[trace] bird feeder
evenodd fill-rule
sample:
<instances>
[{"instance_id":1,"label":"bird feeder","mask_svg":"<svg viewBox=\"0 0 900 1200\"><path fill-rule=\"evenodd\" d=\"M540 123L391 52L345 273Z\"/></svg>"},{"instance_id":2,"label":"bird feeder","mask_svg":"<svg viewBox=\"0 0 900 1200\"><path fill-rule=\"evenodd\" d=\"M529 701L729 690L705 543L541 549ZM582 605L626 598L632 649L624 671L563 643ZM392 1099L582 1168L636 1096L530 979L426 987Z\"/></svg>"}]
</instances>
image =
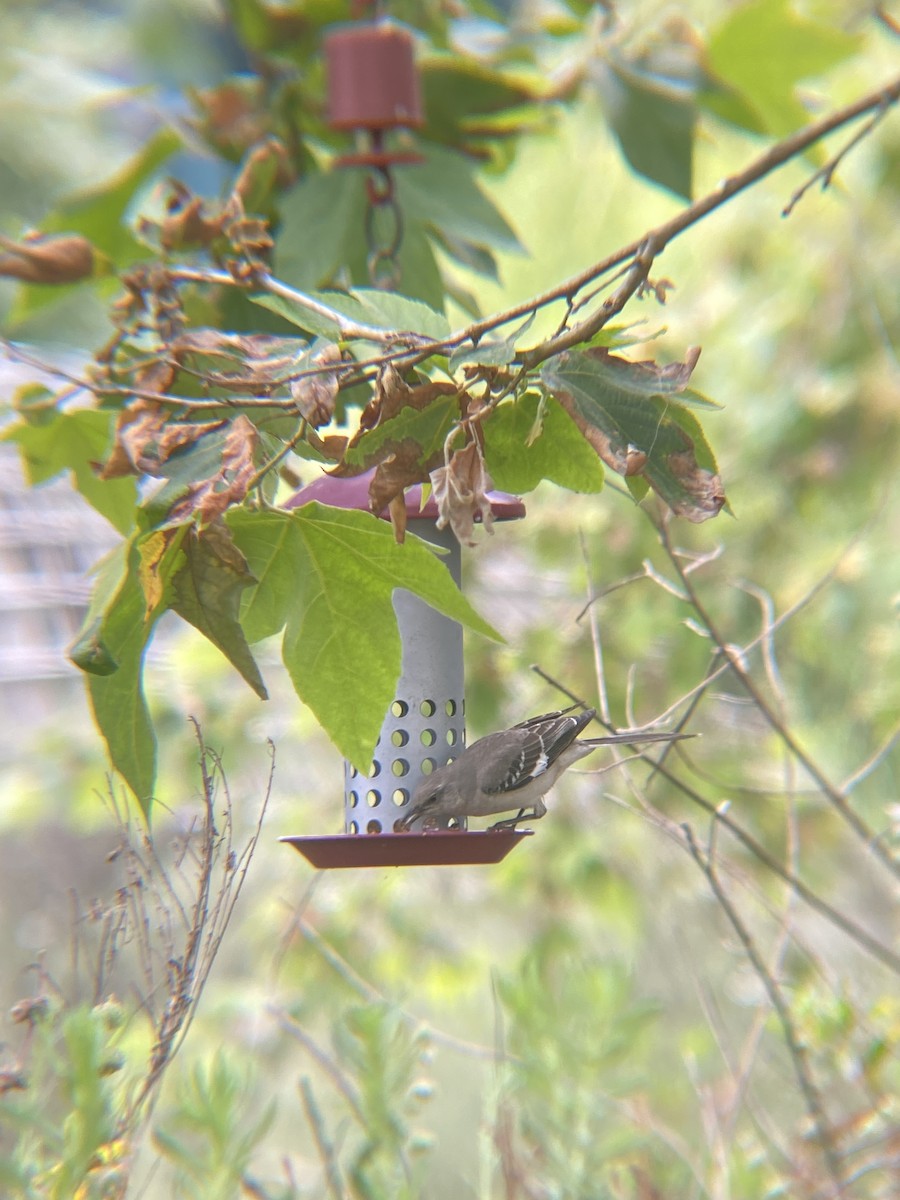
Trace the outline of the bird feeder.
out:
<instances>
[{"instance_id":1,"label":"bird feeder","mask_svg":"<svg viewBox=\"0 0 900 1200\"><path fill-rule=\"evenodd\" d=\"M462 627L404 589L396 589L393 600L402 644L401 671L394 700L385 716L369 770L363 774L347 761L344 765L344 834L329 836L291 836L280 839L291 844L316 867L393 866L496 863L506 856L530 831L512 829L471 832L458 828L394 833L395 822L404 816L419 780L460 754L466 743ZM438 510L432 496L422 507L421 487L410 488L405 497L409 531L447 552L444 560L457 586L461 581L460 545L449 529L437 529ZM347 479L325 476L297 492L286 505L292 509L314 500L331 506L368 511L371 472ZM515 496L494 492L488 494L494 521L512 520L525 516L524 504Z\"/></svg>"},{"instance_id":2,"label":"bird feeder","mask_svg":"<svg viewBox=\"0 0 900 1200\"><path fill-rule=\"evenodd\" d=\"M413 38L409 32L386 19L360 21L333 29L324 39L328 86L328 123L335 130L350 131L367 136L370 148L338 158L337 166L363 166L387 171L392 164L423 162L418 153L387 148L385 136L395 129L415 129L423 124L421 91L413 54Z\"/></svg>"}]
</instances>

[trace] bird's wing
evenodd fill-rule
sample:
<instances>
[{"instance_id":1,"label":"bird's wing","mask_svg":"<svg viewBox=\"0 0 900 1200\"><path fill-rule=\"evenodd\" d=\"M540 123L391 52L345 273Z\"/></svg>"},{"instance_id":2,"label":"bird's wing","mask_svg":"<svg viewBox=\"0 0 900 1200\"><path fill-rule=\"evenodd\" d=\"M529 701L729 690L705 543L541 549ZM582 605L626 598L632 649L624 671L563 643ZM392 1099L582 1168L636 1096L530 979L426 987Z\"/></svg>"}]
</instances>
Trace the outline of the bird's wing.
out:
<instances>
[{"instance_id":1,"label":"bird's wing","mask_svg":"<svg viewBox=\"0 0 900 1200\"><path fill-rule=\"evenodd\" d=\"M482 790L488 794L511 792L525 787L549 769L563 751L570 745L593 716L593 710L576 716L563 713L553 713L531 719L502 734L488 735L498 739L498 746L503 749L490 764L480 782Z\"/></svg>"},{"instance_id":2,"label":"bird's wing","mask_svg":"<svg viewBox=\"0 0 900 1200\"><path fill-rule=\"evenodd\" d=\"M570 717L581 705L575 704L564 709L531 717L517 724L512 728L519 729L530 729L547 725L562 717ZM580 716L572 719L581 719L579 730L585 727L596 714L596 710L592 708L583 709Z\"/></svg>"}]
</instances>

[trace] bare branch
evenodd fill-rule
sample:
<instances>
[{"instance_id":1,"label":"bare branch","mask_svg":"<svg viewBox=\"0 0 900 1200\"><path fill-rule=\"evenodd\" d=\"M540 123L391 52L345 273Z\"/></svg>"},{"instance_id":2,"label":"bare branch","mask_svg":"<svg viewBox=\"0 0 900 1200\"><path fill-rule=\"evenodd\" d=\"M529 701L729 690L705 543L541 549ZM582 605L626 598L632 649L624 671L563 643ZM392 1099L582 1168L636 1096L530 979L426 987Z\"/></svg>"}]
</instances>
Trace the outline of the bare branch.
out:
<instances>
[{"instance_id":1,"label":"bare branch","mask_svg":"<svg viewBox=\"0 0 900 1200\"><path fill-rule=\"evenodd\" d=\"M844 1190L838 1151L825 1114L822 1101L806 1060L806 1053L801 1039L794 1026L792 1014L779 985L767 967L750 933L722 886L711 854L704 855L699 849L690 826L686 823L683 828L691 854L706 877L717 900L736 932L747 956L763 985L781 1024L784 1037L806 1106L814 1127L834 1189L834 1195L839 1196Z\"/></svg>"},{"instance_id":2,"label":"bare branch","mask_svg":"<svg viewBox=\"0 0 900 1200\"><path fill-rule=\"evenodd\" d=\"M733 652L706 609L672 545L667 524L661 521L659 529L663 544L695 611L713 640L727 660L729 667L753 701L755 706L807 773L813 779L834 808L871 852L892 873L900 879L900 864L890 850L851 806L846 796L828 779L809 755L805 752L780 716L769 703L741 661L741 656ZM766 631L764 637L770 636L770 631Z\"/></svg>"}]
</instances>

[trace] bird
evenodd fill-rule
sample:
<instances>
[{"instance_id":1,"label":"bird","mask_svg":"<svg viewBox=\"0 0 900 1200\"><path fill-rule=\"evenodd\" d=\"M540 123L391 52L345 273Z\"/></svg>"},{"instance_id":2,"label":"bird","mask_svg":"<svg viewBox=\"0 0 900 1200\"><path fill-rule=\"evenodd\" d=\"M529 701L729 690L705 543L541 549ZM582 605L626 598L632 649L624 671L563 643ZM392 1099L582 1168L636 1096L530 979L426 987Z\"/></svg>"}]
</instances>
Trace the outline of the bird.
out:
<instances>
[{"instance_id":1,"label":"bird","mask_svg":"<svg viewBox=\"0 0 900 1200\"><path fill-rule=\"evenodd\" d=\"M569 708L529 718L511 728L484 736L463 751L458 757L425 777L413 793L409 812L395 823L395 831L406 832L419 820L424 828L433 827L436 818L460 818L491 815L518 809L517 815L489 826L491 830L514 829L521 820L537 820L547 812L543 797L569 767L601 746L675 741L692 735L678 733L633 731L580 740L579 735L597 714L593 707L576 714Z\"/></svg>"}]
</instances>

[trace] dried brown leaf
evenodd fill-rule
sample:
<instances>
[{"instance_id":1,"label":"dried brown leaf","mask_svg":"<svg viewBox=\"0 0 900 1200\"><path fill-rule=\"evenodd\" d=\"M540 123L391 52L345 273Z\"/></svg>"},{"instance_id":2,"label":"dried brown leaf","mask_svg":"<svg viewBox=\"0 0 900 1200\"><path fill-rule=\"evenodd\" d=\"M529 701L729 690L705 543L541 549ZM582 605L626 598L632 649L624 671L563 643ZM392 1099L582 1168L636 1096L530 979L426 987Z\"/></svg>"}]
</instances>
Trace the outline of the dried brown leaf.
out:
<instances>
[{"instance_id":1,"label":"dried brown leaf","mask_svg":"<svg viewBox=\"0 0 900 1200\"><path fill-rule=\"evenodd\" d=\"M395 539L398 544L404 544L407 524L407 512L405 500L401 492L393 497L389 505L389 511Z\"/></svg>"},{"instance_id":2,"label":"dried brown leaf","mask_svg":"<svg viewBox=\"0 0 900 1200\"><path fill-rule=\"evenodd\" d=\"M296 174L285 146L278 138L270 137L250 150L244 159L233 189L233 194L239 199L242 211L249 209L254 210L272 189L285 187L294 181Z\"/></svg>"},{"instance_id":3,"label":"dried brown leaf","mask_svg":"<svg viewBox=\"0 0 900 1200\"><path fill-rule=\"evenodd\" d=\"M160 245L167 251L188 247L202 246L207 247L222 236L223 228L227 218L224 212L208 215L201 197L195 196L182 184L175 182L167 206L167 215L163 219L159 228Z\"/></svg>"},{"instance_id":4,"label":"dried brown leaf","mask_svg":"<svg viewBox=\"0 0 900 1200\"><path fill-rule=\"evenodd\" d=\"M333 416L339 387L339 377L337 373L331 371L320 374L307 376L291 382L291 391L292 397L301 415L315 428L329 423ZM312 365L318 367L340 363L342 356L339 346L331 344L326 346L312 358Z\"/></svg>"},{"instance_id":5,"label":"dried brown leaf","mask_svg":"<svg viewBox=\"0 0 900 1200\"><path fill-rule=\"evenodd\" d=\"M93 275L95 263L95 249L87 239L79 235L37 236L27 237L19 242L0 236L0 248L8 252L0 256L0 275L15 278L28 283L57 285L74 283Z\"/></svg>"},{"instance_id":6,"label":"dried brown leaf","mask_svg":"<svg viewBox=\"0 0 900 1200\"><path fill-rule=\"evenodd\" d=\"M601 362L613 372L622 372L630 384L637 384L644 390L650 393L657 391L664 393L680 392L686 388L701 354L701 346L692 346L686 351L684 362L675 362L661 366L653 360L631 360L612 354L607 348L601 347L592 348L586 352L586 356Z\"/></svg>"},{"instance_id":7,"label":"dried brown leaf","mask_svg":"<svg viewBox=\"0 0 900 1200\"><path fill-rule=\"evenodd\" d=\"M173 453L197 442L200 438L223 425L223 421L200 423L171 421L171 413L162 405L149 399L139 398L120 412L117 421L113 448L100 474L102 479L111 479L132 474L158 476L165 475L165 463ZM161 372L158 382L165 382ZM161 368L166 364L155 364Z\"/></svg>"},{"instance_id":8,"label":"dried brown leaf","mask_svg":"<svg viewBox=\"0 0 900 1200\"><path fill-rule=\"evenodd\" d=\"M402 497L405 488L428 478L428 471L420 464L421 446L413 439L405 439L392 444L392 451L376 468L369 486L369 506L372 513L379 514L398 497Z\"/></svg>"},{"instance_id":9,"label":"dried brown leaf","mask_svg":"<svg viewBox=\"0 0 900 1200\"><path fill-rule=\"evenodd\" d=\"M225 436L220 468L212 477L191 484L186 494L173 507L169 515L172 521L182 521L195 514L204 522L210 522L219 517L233 504L241 503L255 474L254 454L258 443L258 432L250 420L241 413L230 425Z\"/></svg>"},{"instance_id":10,"label":"dried brown leaf","mask_svg":"<svg viewBox=\"0 0 900 1200\"><path fill-rule=\"evenodd\" d=\"M689 497L671 505L672 510L676 515L684 517L693 523L700 523L717 515L727 502L720 476L698 465L692 448L679 453L671 454L668 459L668 466Z\"/></svg>"},{"instance_id":11,"label":"dried brown leaf","mask_svg":"<svg viewBox=\"0 0 900 1200\"><path fill-rule=\"evenodd\" d=\"M475 519L480 517L488 533L492 532L493 517L488 492L492 485L487 473L479 444L474 440L461 450L455 451L449 463L432 471L430 475L434 498L439 508L438 529L449 525L460 542L471 545Z\"/></svg>"},{"instance_id":12,"label":"dried brown leaf","mask_svg":"<svg viewBox=\"0 0 900 1200\"><path fill-rule=\"evenodd\" d=\"M217 147L232 153L241 152L265 136L269 122L262 98L262 82L254 77L236 82L225 83L219 87L194 91L192 97L203 118L204 132Z\"/></svg>"}]
</instances>

